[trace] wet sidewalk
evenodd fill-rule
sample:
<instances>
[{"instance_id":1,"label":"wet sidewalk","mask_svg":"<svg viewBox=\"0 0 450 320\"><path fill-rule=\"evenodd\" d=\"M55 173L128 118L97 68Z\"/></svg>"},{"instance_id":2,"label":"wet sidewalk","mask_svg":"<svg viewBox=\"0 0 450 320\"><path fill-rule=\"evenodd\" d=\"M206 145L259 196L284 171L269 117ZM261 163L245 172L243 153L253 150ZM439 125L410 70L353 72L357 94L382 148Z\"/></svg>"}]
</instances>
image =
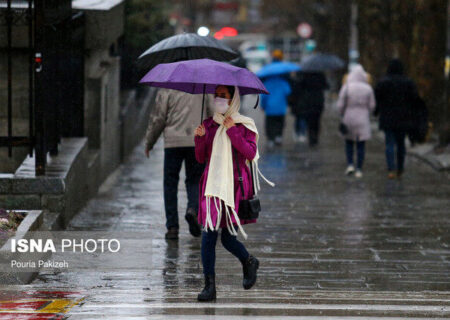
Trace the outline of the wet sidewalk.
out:
<instances>
[{"instance_id":1,"label":"wet sidewalk","mask_svg":"<svg viewBox=\"0 0 450 320\"><path fill-rule=\"evenodd\" d=\"M450 186L448 176L436 172L414 158L407 158L406 172L402 180L387 180L383 146L374 140L369 142L363 180L344 176L345 165L343 143L337 133L337 121L327 113L323 122L323 132L320 146L313 149L292 142L291 134L292 118L288 120L284 146L270 151L264 149L264 138L260 142L262 157L260 165L262 172L278 185L273 189L264 184L261 196L263 211L257 224L244 227L249 236L245 245L261 262L256 286L248 292L242 289L241 265L218 242L216 267L218 298L215 303L197 304L196 297L203 284L200 256L200 238L191 238L184 218L186 195L182 176L179 196L180 238L178 242L166 241L162 185L163 151L161 140L148 160L144 157L142 145L136 148L128 161L114 173L102 187L101 191L71 222L69 230L145 231L152 235L152 268L129 272L105 272L101 270L79 273L42 273L32 284L3 288L0 304L0 319L181 319L211 319L243 319L250 317L278 319L295 316L305 319L363 319L388 317L392 319L422 319L450 317ZM64 308L43 312L33 305L11 306L11 302L33 302L36 295L42 299L69 299ZM257 110L251 112L262 132L262 114ZM67 292L68 298L61 298L61 292Z\"/></svg>"}]
</instances>

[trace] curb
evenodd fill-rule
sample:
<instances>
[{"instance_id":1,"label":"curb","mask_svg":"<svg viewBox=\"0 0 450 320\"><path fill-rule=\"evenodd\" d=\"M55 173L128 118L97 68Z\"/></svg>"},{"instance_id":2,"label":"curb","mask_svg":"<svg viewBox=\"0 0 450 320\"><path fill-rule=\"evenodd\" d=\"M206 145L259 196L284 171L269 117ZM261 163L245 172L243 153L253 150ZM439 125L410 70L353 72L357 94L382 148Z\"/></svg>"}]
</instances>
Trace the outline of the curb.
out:
<instances>
[{"instance_id":1,"label":"curb","mask_svg":"<svg viewBox=\"0 0 450 320\"><path fill-rule=\"evenodd\" d=\"M8 240L0 249L0 256L2 263L9 262L12 260L23 261L28 261L22 253L11 253L11 245L13 238L17 241L21 239L28 238L32 232L41 230L44 220L44 212L41 210L33 210L28 212L26 216L19 226L14 236L8 239ZM0 284L4 285L19 284L27 284L34 280L37 275L38 275L39 271L30 271L12 272L9 271L5 272L0 272ZM49 257L50 253L42 253L38 255L40 259L45 259ZM35 253L32 257L36 257Z\"/></svg>"}]
</instances>

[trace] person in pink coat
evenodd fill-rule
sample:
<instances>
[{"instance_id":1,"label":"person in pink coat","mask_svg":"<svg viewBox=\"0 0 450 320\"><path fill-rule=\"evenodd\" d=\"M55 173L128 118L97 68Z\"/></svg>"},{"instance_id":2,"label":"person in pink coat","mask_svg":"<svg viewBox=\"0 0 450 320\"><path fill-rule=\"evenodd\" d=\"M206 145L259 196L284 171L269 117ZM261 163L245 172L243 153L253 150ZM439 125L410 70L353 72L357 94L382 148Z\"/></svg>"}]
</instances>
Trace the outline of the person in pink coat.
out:
<instances>
[{"instance_id":1,"label":"person in pink coat","mask_svg":"<svg viewBox=\"0 0 450 320\"><path fill-rule=\"evenodd\" d=\"M346 82L340 91L337 106L339 111L342 116L342 121L349 131L345 136L347 164L346 174L349 175L355 173L355 177L362 178L362 170L365 154L365 142L371 138L370 113L374 111L375 107L375 100L373 88L368 84L368 76L361 65L356 65L349 74ZM354 165L354 146L356 143L357 159L356 172Z\"/></svg>"},{"instance_id":2,"label":"person in pink coat","mask_svg":"<svg viewBox=\"0 0 450 320\"><path fill-rule=\"evenodd\" d=\"M259 262L256 258L249 254L245 247L237 238L236 228L243 232L242 225L256 222L256 220L240 220L237 214L239 207L239 201L243 198L238 176L241 175L244 194L247 199L253 196L252 179L252 174L246 162L254 160L257 155L257 133L249 129L254 127L254 122L250 118L244 117L239 114L240 101L238 88L229 86L217 86L214 103L215 116L206 120L195 130L195 153L198 163L207 163L199 184L199 205L198 222L203 226L201 252L203 271L205 278L205 287L198 296L198 301L210 301L216 299L215 276L215 247L218 236L218 228L222 229L221 236L221 241L224 247L240 261L243 267L243 285L245 289L249 289L255 284L257 270L259 266ZM224 201L219 197L211 197L204 195L208 193L208 178L211 174L213 148L218 148L225 145L227 150L215 150L219 162L228 157L228 163L223 164L232 170L232 177L228 180L220 176L209 182L218 187L230 180L233 185L229 187L234 191L234 214L232 207L226 206ZM215 139L220 129L222 135L221 139L225 143L219 144ZM240 174L237 169L236 158L239 164Z\"/></svg>"}]
</instances>

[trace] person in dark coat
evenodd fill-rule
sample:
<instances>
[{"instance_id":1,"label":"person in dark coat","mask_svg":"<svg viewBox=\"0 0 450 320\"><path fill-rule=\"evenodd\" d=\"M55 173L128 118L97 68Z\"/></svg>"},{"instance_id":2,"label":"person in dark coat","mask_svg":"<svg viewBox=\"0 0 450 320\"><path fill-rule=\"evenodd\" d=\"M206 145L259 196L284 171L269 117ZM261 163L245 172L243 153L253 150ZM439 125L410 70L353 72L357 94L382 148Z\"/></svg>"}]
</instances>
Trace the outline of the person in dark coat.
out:
<instances>
[{"instance_id":1,"label":"person in dark coat","mask_svg":"<svg viewBox=\"0 0 450 320\"><path fill-rule=\"evenodd\" d=\"M306 120L309 145L312 146L318 145L320 128L320 120L324 107L324 91L329 89L329 85L324 74L320 72L298 72L293 83L293 88L290 100L292 104L291 107L292 112L296 117L298 122L302 122L302 119Z\"/></svg>"},{"instance_id":2,"label":"person in dark coat","mask_svg":"<svg viewBox=\"0 0 450 320\"><path fill-rule=\"evenodd\" d=\"M404 75L404 71L403 66L400 60L394 59L389 64L386 76L380 80L375 89L376 104L375 115L379 116L379 128L385 132L386 156L388 171L388 177L392 179L401 176L404 170L404 164L406 152L405 143L406 134L412 130L414 126L414 116L413 107L417 100L418 95L416 86L412 80ZM396 162L395 159L395 147L396 149Z\"/></svg>"}]
</instances>

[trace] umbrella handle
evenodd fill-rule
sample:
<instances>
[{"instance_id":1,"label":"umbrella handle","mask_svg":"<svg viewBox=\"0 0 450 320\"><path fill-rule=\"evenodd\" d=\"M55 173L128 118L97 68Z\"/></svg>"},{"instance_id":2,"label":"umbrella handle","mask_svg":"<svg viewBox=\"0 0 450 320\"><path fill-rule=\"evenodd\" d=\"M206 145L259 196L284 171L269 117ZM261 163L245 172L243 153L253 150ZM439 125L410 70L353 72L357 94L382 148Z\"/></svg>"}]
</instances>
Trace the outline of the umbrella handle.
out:
<instances>
[{"instance_id":1,"label":"umbrella handle","mask_svg":"<svg viewBox=\"0 0 450 320\"><path fill-rule=\"evenodd\" d=\"M259 103L260 97L258 93L257 98L257 100L255 106L254 104L254 109L256 109Z\"/></svg>"},{"instance_id":2,"label":"umbrella handle","mask_svg":"<svg viewBox=\"0 0 450 320\"><path fill-rule=\"evenodd\" d=\"M203 87L203 91L202 106L201 116L201 120L200 124L202 124L203 120L204 108L205 98L206 84L204 84Z\"/></svg>"}]
</instances>

